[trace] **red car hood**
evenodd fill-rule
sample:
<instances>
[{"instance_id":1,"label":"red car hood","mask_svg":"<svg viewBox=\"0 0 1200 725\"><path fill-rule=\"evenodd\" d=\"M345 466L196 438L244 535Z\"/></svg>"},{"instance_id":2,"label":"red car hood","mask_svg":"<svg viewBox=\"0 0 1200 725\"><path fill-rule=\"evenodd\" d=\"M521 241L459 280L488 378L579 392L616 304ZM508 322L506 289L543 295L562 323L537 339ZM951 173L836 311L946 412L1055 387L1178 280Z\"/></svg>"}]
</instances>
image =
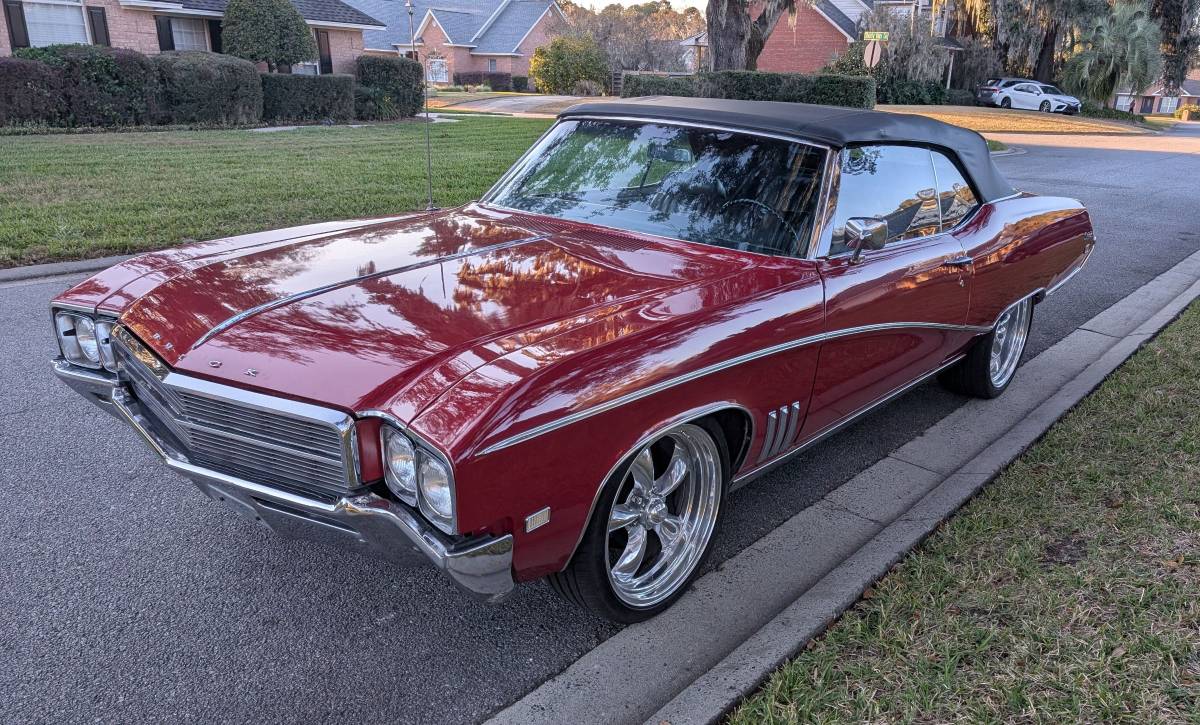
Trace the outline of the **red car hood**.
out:
<instances>
[{"instance_id":1,"label":"red car hood","mask_svg":"<svg viewBox=\"0 0 1200 725\"><path fill-rule=\"evenodd\" d=\"M376 407L424 378L428 389L427 400L486 361L685 285L745 270L745 256L690 244L648 239L471 207L303 239L211 262L200 261L147 292L123 312L121 321L176 369L209 378L355 410Z\"/></svg>"}]
</instances>

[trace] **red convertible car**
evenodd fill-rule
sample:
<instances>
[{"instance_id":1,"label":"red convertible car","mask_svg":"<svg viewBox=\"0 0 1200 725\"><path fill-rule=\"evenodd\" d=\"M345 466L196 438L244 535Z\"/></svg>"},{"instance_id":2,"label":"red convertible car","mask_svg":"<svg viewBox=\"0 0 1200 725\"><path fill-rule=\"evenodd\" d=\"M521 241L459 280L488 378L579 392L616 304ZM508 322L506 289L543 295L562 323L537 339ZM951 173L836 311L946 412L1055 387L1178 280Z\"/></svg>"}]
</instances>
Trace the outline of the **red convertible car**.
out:
<instances>
[{"instance_id":1,"label":"red convertible car","mask_svg":"<svg viewBox=\"0 0 1200 725\"><path fill-rule=\"evenodd\" d=\"M952 389L989 399L1006 390L1021 359L1035 306L1080 269L1094 245L1089 215L1077 201L1018 193L999 174L980 135L924 118L831 107L719 100L648 98L579 105L567 111L477 204L389 218L320 224L222 239L143 255L101 272L54 299L51 313L61 352L53 369L64 381L135 428L169 468L194 480L203 493L277 532L336 542L402 560L429 561L470 593L496 600L521 582L547 577L559 593L603 616L629 623L670 607L696 575L712 545L729 492L936 373Z\"/></svg>"}]
</instances>

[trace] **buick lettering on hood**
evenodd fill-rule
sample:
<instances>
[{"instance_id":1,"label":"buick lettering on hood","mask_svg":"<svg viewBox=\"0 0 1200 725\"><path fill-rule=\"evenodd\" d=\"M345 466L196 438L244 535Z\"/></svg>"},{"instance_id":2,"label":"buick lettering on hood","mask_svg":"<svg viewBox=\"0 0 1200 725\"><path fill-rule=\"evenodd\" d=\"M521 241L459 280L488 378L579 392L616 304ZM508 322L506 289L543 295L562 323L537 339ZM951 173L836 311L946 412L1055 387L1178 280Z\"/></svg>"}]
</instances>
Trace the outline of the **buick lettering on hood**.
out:
<instances>
[{"instance_id":1,"label":"buick lettering on hood","mask_svg":"<svg viewBox=\"0 0 1200 725\"><path fill-rule=\"evenodd\" d=\"M722 100L649 98L587 104L570 108L479 202L448 210L308 226L232 237L142 255L97 274L52 300L52 317L61 352L52 365L60 379L138 432L166 467L192 480L207 497L280 534L342 545L402 562L432 563L465 591L497 600L521 583L545 577L561 595L613 621L641 621L672 605L701 570L723 518L729 492L935 374L956 392L986 398L999 396L1014 378L1038 304L1079 270L1094 246L1090 216L1077 201L1017 192L999 174L980 135L925 118L840 108Z\"/></svg>"}]
</instances>

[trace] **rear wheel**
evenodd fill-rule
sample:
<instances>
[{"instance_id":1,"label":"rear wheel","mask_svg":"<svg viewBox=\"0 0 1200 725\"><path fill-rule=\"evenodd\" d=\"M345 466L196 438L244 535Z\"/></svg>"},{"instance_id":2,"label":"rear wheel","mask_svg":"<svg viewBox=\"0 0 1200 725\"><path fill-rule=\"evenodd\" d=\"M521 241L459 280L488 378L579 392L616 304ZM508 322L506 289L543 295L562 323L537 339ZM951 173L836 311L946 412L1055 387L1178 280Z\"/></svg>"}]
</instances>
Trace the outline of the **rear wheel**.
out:
<instances>
[{"instance_id":1,"label":"rear wheel","mask_svg":"<svg viewBox=\"0 0 1200 725\"><path fill-rule=\"evenodd\" d=\"M605 485L576 554L566 569L548 578L553 589L572 602L610 620L628 624L645 620L668 608L685 591L710 552L724 500L730 459L720 428L708 421L679 425L644 445Z\"/></svg>"},{"instance_id":2,"label":"rear wheel","mask_svg":"<svg viewBox=\"0 0 1200 725\"><path fill-rule=\"evenodd\" d=\"M1011 108L1011 100L1007 97L1003 97L1000 102L1000 107L1007 109Z\"/></svg>"},{"instance_id":3,"label":"rear wheel","mask_svg":"<svg viewBox=\"0 0 1200 725\"><path fill-rule=\"evenodd\" d=\"M1004 311L991 332L975 341L963 360L943 373L940 379L945 386L956 392L980 398L994 398L999 396L1011 383L1025 348L1032 319L1033 300L1028 298Z\"/></svg>"},{"instance_id":4,"label":"rear wheel","mask_svg":"<svg viewBox=\"0 0 1200 725\"><path fill-rule=\"evenodd\" d=\"M1040 111L1042 112L1049 113L1051 110L1051 104L1047 101L1043 101L1040 106Z\"/></svg>"}]
</instances>

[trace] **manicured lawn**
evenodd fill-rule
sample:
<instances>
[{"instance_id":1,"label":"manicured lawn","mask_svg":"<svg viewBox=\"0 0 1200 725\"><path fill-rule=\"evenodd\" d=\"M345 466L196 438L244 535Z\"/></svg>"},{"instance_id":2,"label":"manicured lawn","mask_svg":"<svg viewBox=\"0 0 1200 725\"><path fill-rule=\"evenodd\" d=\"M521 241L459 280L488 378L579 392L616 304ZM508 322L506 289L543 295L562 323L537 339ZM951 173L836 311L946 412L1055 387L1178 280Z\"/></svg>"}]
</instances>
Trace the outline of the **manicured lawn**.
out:
<instances>
[{"instance_id":1,"label":"manicured lawn","mask_svg":"<svg viewBox=\"0 0 1200 725\"><path fill-rule=\"evenodd\" d=\"M1059 133L1082 134L1094 133L1111 134L1134 134L1147 132L1141 127L1118 121L1020 110L965 106L879 105L876 110L922 115L983 133Z\"/></svg>"},{"instance_id":2,"label":"manicured lawn","mask_svg":"<svg viewBox=\"0 0 1200 725\"><path fill-rule=\"evenodd\" d=\"M0 138L0 267L140 251L222 236L317 221L386 215L425 207L424 126L411 122L360 128L307 128L286 132L218 131L123 133L83 135L12 136ZM456 205L479 197L550 124L545 119L469 118L456 122L432 125L435 202L440 206Z\"/></svg>"},{"instance_id":3,"label":"manicured lawn","mask_svg":"<svg viewBox=\"0 0 1200 725\"><path fill-rule=\"evenodd\" d=\"M820 638L731 715L731 723L794 722L1200 722L1200 414L1200 306L1196 306L1128 362L985 491L878 584Z\"/></svg>"}]
</instances>

